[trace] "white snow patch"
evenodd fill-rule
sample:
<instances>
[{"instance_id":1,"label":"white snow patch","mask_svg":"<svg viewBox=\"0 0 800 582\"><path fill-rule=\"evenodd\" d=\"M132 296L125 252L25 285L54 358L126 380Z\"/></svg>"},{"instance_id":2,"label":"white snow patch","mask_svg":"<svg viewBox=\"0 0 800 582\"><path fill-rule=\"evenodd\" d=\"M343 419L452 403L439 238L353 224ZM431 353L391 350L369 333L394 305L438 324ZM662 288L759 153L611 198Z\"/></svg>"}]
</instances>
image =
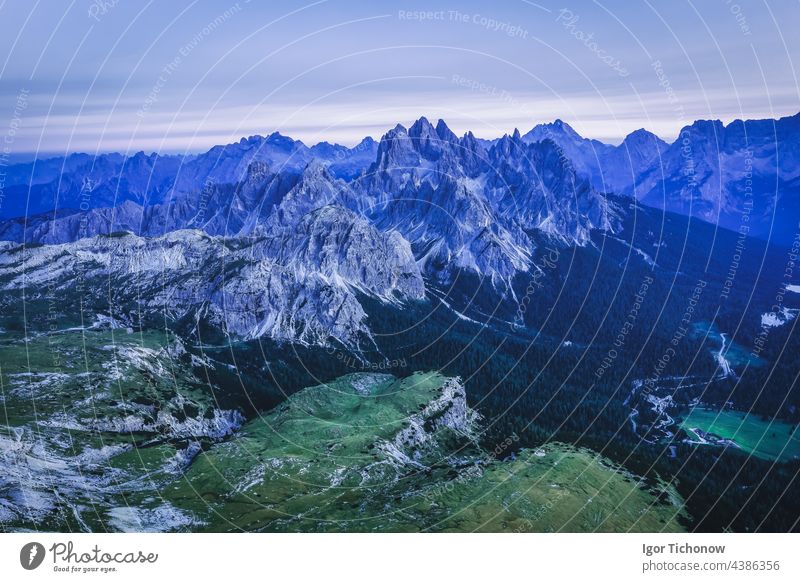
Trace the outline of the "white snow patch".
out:
<instances>
[{"instance_id":1,"label":"white snow patch","mask_svg":"<svg viewBox=\"0 0 800 582\"><path fill-rule=\"evenodd\" d=\"M779 311L775 312L775 311L762 314L761 317L761 326L765 328L772 328L781 326L795 318L799 310L784 307Z\"/></svg>"}]
</instances>

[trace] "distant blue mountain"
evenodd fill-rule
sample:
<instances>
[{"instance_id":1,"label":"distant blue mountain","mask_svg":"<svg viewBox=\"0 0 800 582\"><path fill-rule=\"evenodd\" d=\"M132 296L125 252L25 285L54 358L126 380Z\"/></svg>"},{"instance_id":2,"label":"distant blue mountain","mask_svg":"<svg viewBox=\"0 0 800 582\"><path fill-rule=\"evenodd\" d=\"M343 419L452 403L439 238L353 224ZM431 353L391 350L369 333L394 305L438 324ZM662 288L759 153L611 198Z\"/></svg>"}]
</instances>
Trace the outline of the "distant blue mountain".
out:
<instances>
[{"instance_id":1,"label":"distant blue mountain","mask_svg":"<svg viewBox=\"0 0 800 582\"><path fill-rule=\"evenodd\" d=\"M470 133L458 138L441 119L435 127L423 117L407 129L399 124L378 143L368 137L353 148L322 142L311 147L276 132L265 137L253 136L191 156L77 154L7 167L5 196L0 211L0 239L36 242L67 242L83 236L123 229L150 236L182 228L201 228L211 233L237 234L263 227L269 214L298 183L309 166L318 163L325 167L325 176L341 194L341 205L371 214L374 221L404 231L414 244L431 246L429 259L483 242L513 264L525 254L525 230L535 229L580 243L592 228L613 228L613 216L598 193L615 193L635 198L647 205L695 217L729 229L787 245L795 235L800 217L799 115L773 120L735 121L726 126L718 121L698 121L684 128L672 145L640 128L615 146L582 137L562 120L537 126L523 136L518 132L496 140L480 140ZM478 256L461 259L479 266ZM502 218L513 213L515 221Z\"/></svg>"},{"instance_id":2,"label":"distant blue mountain","mask_svg":"<svg viewBox=\"0 0 800 582\"><path fill-rule=\"evenodd\" d=\"M276 132L266 137L258 136L243 138L238 142L214 147L204 154L181 156L138 153L128 157L115 153L94 155L80 154L9 166L6 171L5 197L0 209L0 218L19 218L56 210L60 213L72 211L111 207L130 201L144 206L164 203L168 198L173 202L185 194L191 195L219 184L234 184L244 179L250 162L264 162L272 171L298 172L313 159L320 159L329 164L330 170L337 177L352 178L374 160L378 144L371 138L366 138L354 148L323 143L311 147Z\"/></svg>"},{"instance_id":3,"label":"distant blue mountain","mask_svg":"<svg viewBox=\"0 0 800 582\"><path fill-rule=\"evenodd\" d=\"M787 245L797 235L800 218L800 114L778 119L734 121L726 126L721 121L698 121L682 129L675 142L668 144L643 129L633 132L617 147L583 138L562 121L538 126L522 138L528 141L554 140L580 173L589 178L594 187L602 191L621 193L636 198L645 204L698 218L725 228Z\"/></svg>"}]
</instances>

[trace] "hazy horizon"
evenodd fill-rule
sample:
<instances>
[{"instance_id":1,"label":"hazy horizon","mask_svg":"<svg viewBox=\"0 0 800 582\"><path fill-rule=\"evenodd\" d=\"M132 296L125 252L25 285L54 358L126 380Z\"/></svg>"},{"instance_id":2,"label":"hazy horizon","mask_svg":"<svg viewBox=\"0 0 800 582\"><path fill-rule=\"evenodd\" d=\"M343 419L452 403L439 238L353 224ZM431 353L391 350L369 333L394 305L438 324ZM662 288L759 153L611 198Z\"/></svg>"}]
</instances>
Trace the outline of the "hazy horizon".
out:
<instances>
[{"instance_id":1,"label":"hazy horizon","mask_svg":"<svg viewBox=\"0 0 800 582\"><path fill-rule=\"evenodd\" d=\"M117 153L127 155L132 155L141 152L149 155L155 153L163 155L198 155L206 152L212 147L220 145L229 145L251 137L267 137L274 132L301 142L309 147L325 142L335 145L341 145L347 147L353 147L369 136L378 143L385 134L399 123L408 129L419 118L426 117L434 126L440 118L434 118L424 114L414 119L389 123L381 133L364 135L360 138L345 143L328 139L322 137L317 141L309 142L279 130L248 134L224 143L216 143L190 150L162 150L158 152L146 148L124 152L117 150L100 150L91 152L82 150L64 152L54 151L26 152L22 151L7 155L10 163L24 163L37 159L44 159L75 154L87 154L100 155ZM800 114L800 110L790 113L773 118L754 118L750 117L712 120L704 119L693 120L675 131L674 135L656 135L668 143L673 143L677 138L681 128L688 126L697 121L720 121L726 126L735 121L743 120L774 119L789 117ZM527 127L514 127L495 135L480 135L473 132L476 138L488 140L497 139L507 134L512 135L515 129L519 130L523 135L541 123ZM596 140L609 145L619 145L627 135L611 137L588 135L578 132L584 138ZM553 123L559 119L574 129L574 124L564 119L556 118L542 123L547 124ZM459 136L471 130L458 131L444 118L445 123ZM652 131L647 128L636 128L631 132L641 129Z\"/></svg>"}]
</instances>

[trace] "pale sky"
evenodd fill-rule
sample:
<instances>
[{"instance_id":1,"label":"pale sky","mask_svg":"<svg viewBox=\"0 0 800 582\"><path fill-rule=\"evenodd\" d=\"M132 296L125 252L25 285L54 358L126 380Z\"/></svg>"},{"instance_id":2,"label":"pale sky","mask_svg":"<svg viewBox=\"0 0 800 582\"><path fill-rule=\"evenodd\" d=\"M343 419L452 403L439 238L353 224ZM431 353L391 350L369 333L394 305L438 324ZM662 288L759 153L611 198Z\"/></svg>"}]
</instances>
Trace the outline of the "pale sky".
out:
<instances>
[{"instance_id":1,"label":"pale sky","mask_svg":"<svg viewBox=\"0 0 800 582\"><path fill-rule=\"evenodd\" d=\"M641 126L670 140L692 120L778 117L798 113L800 104L796 63L800 54L800 3L764 1L531 2L524 0L497 2L359 2L340 0L305 2L166 2L122 0L39 2L12 0L0 4L0 92L3 102L0 125L7 154L115 151L200 151L253 134L282 133L311 144L324 140L352 145L368 134L376 138L398 122L407 124L422 115L434 120L443 117L457 134L469 130L486 139L560 118L586 136L614 142Z\"/></svg>"}]
</instances>

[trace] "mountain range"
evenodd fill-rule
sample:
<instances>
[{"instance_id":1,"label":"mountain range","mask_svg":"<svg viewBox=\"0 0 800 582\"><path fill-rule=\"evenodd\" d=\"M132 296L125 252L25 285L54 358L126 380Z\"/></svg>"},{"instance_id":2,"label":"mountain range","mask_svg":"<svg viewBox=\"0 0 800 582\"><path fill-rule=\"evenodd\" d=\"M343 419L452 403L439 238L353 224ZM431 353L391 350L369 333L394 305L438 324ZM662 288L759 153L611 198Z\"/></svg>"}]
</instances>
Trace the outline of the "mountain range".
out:
<instances>
[{"instance_id":1,"label":"mountain range","mask_svg":"<svg viewBox=\"0 0 800 582\"><path fill-rule=\"evenodd\" d=\"M7 240L38 242L68 242L76 238L119 229L144 234L196 227L215 233L238 234L245 213L283 197L311 162L325 165L330 175L362 193L365 186L403 187L402 168L414 168L417 176L435 185L453 169L453 178L477 179L491 167L492 186L504 199L502 161L535 182L536 167L519 165L520 156L509 149L516 135L494 140L477 139L470 132L458 139L441 119L435 127L423 117L406 130L401 124L388 132L379 143L368 137L352 148L322 142L311 147L275 132L267 137L254 136L192 156L164 155L78 154L10 166L6 169L4 198L0 210L0 238ZM537 126L520 137L525 144L553 142L560 165L567 166L599 192L632 197L648 205L691 216L752 236L787 244L794 238L797 222L799 115L777 119L734 121L726 126L721 121L697 121L683 128L671 145L644 129L632 132L617 146L582 137L563 120ZM398 137L405 135L414 146L406 148ZM86 222L80 233L75 222Z\"/></svg>"},{"instance_id":2,"label":"mountain range","mask_svg":"<svg viewBox=\"0 0 800 582\"><path fill-rule=\"evenodd\" d=\"M595 188L605 192L613 192L634 198L648 205L701 219L728 229L786 245L796 236L799 218L800 166L800 114L778 119L736 120L726 125L719 121L698 121L681 129L678 137L671 145L643 129L630 133L619 146L613 146L581 137L563 121L538 126L523 137L527 141L553 140L558 144L580 173L588 177Z\"/></svg>"},{"instance_id":3,"label":"mountain range","mask_svg":"<svg viewBox=\"0 0 800 582\"><path fill-rule=\"evenodd\" d=\"M18 289L34 281L58 289L75 287L79 271L93 293L109 293L115 305L141 305L178 321L195 318L234 336L366 349L373 339L364 309L364 296L389 304L423 300L433 292L472 277L517 307L520 302L514 283L542 269L533 259L545 249L595 245L594 234L622 238L644 260L652 262L650 249L637 246L622 226L641 204L711 219L733 228L747 213L748 234L792 234L791 225L797 222L796 175L795 153L797 116L772 122L694 123L671 146L642 129L631 134L618 147L583 138L561 120L537 127L523 136L517 131L487 144L469 132L458 138L441 119L435 126L423 117L407 128L398 124L377 143L368 138L352 149L324 143L310 147L275 133L265 138L253 137L188 158L137 154L128 158L113 153L92 158L83 154L9 168L7 198L30 191L26 206L48 211L4 220L0 226L5 252L0 257L0 273L6 289ZM765 190L744 194L748 183L765 185L771 172L779 182L778 195ZM773 228L771 213L788 205ZM693 161L694 175L685 172L686 159ZM770 143L769 128L781 139ZM748 173L735 165L748 160ZM688 141L692 156L684 157Z\"/></svg>"},{"instance_id":4,"label":"mountain range","mask_svg":"<svg viewBox=\"0 0 800 582\"><path fill-rule=\"evenodd\" d=\"M0 428L0 527L96 530L248 529L289 530L437 529L447 516L447 529L472 531L485 521L480 512L461 520L462 509L478 505L502 516L489 530L546 530L580 513L575 530L621 529L774 530L795 530L800 389L796 382L800 291L792 243L798 219L796 116L773 121L695 122L672 145L641 129L614 146L583 138L561 120L489 141L421 119L351 148L323 143L310 147L284 136L252 137L193 156L77 155L7 167L0 225L0 373L8 425ZM554 512L541 523L540 508L557 494ZM385 519L386 507L402 508L397 518ZM285 519L300 506L306 519Z\"/></svg>"},{"instance_id":5,"label":"mountain range","mask_svg":"<svg viewBox=\"0 0 800 582\"><path fill-rule=\"evenodd\" d=\"M9 166L6 170L4 198L0 210L0 239L43 243L68 242L84 236L124 229L147 236L184 228L200 228L212 234L237 235L254 225L295 186L309 165L324 164L330 177L342 181L334 187L351 191L351 206L360 210L397 197L408 184L404 175L434 187L428 192L415 192L413 199L428 205L425 195L449 196L444 189L461 181L494 211L504 212L517 203L538 226L555 229L555 234L584 238L586 225L565 224L561 201L557 204L538 193L535 202L513 192L521 180L534 185L550 178L548 171L572 172L596 191L634 198L643 204L694 217L731 230L786 245L793 240L797 225L800 115L778 119L735 121L727 125L717 121L697 121L683 128L671 145L644 129L631 133L617 146L582 137L563 120L537 126L520 137L519 132L494 140L477 139L471 132L459 138L440 120L435 127L423 117L408 128L398 125L377 142L368 137L352 148L323 142L310 147L278 133L241 139L238 143L216 146L201 155L79 154ZM538 149L538 159L518 142L528 145L551 143L550 160ZM463 198L459 209L476 212L475 203ZM588 200L574 200L574 209L586 204ZM514 232L497 234L515 240ZM546 212L536 205L544 202L550 207ZM558 226L544 227L545 218ZM600 219L595 207L591 220Z\"/></svg>"},{"instance_id":6,"label":"mountain range","mask_svg":"<svg viewBox=\"0 0 800 582\"><path fill-rule=\"evenodd\" d=\"M114 207L39 215L22 224L18 220L5 222L5 234L29 243L48 243L0 255L0 267L7 289L19 289L35 281L52 290L73 288L80 272L90 293L105 293L111 280L114 305L130 305L134 300L151 312L166 313L175 320L203 317L216 328L244 339L266 336L276 340L363 348L370 335L358 295L367 295L388 303L426 298L425 278L444 284L465 272L485 279L502 292L511 290L514 277L533 268L532 258L542 236L564 244L586 244L593 229L613 232L619 221L617 207L589 185L559 153L553 141L526 143L517 132L499 140L486 152L471 133L458 139L441 120L435 128L423 117L407 129L399 125L384 135L368 168L349 181L336 174L337 164L314 157L298 170L293 155L312 155L301 144L276 136L242 141L229 151L222 147L187 162L165 194L148 186L127 190L129 198ZM109 190L108 182L92 177L100 185L88 195ZM160 159L138 157L135 163L160 165ZM245 162L244 177L232 183Z\"/></svg>"}]
</instances>

